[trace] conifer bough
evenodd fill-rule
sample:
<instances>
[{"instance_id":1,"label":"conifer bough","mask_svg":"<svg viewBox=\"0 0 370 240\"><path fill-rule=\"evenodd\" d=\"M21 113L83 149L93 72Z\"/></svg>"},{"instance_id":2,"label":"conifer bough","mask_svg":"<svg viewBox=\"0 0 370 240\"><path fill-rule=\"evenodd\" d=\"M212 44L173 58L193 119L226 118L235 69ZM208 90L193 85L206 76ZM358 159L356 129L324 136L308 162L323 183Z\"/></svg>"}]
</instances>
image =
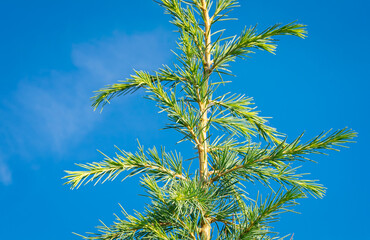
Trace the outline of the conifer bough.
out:
<instances>
[{"instance_id":1,"label":"conifer bough","mask_svg":"<svg viewBox=\"0 0 370 240\"><path fill-rule=\"evenodd\" d=\"M74 188L90 182L103 182L114 179L123 172L127 172L127 176L142 174L141 183L151 201L146 207L144 212L130 215L123 211L124 219L118 218L111 226L101 225L96 233L89 233L84 239L112 240L117 239L193 239L279 239L278 234L271 231L271 223L277 220L280 213L291 211L297 200L309 195L322 198L326 189L315 180L306 179L306 174L299 173L295 162L310 161L311 154L322 154L326 150L335 150L355 137L356 133L349 129L325 132L305 143L301 141L302 135L290 143L286 142L286 136L268 125L265 118L260 116L253 105L251 98L235 94L217 94L217 88L224 84L223 76L232 75L228 64L237 59L247 57L257 49L275 53L277 36L288 35L304 38L306 34L305 26L295 22L286 25L276 24L260 32L254 27L247 28L238 36L224 37L224 30L214 31L214 27L219 21L232 20L227 16L239 3L235 0L162 0L158 2L172 18L171 23L177 27L179 35L177 61L172 68L165 66L153 73L138 71L129 78L100 90L95 95L93 105L95 109L102 107L114 97L144 89L149 99L155 101L160 110L167 113L169 123L166 128L175 130L183 135L182 141L191 141L197 151L198 171L190 172L180 153L165 151L164 147L144 149L140 144L136 153L130 153L119 149L115 157L105 156L104 161L85 164L76 164L83 169L79 171L66 171L67 184ZM254 200L248 198L245 186L248 182L259 182L271 189L275 188L271 195L264 198L259 196Z\"/></svg>"}]
</instances>

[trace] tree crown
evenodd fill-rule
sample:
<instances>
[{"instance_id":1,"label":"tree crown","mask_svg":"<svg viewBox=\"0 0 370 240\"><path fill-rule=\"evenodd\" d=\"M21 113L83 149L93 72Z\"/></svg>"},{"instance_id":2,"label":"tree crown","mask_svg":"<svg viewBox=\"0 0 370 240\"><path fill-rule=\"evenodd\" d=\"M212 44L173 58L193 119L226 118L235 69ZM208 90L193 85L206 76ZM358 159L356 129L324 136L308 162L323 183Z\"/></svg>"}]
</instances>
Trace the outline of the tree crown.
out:
<instances>
[{"instance_id":1,"label":"tree crown","mask_svg":"<svg viewBox=\"0 0 370 240\"><path fill-rule=\"evenodd\" d=\"M278 237L271 232L271 223L277 220L279 214L288 211L296 204L296 200L310 195L322 198L326 189L315 180L306 179L305 174L299 173L295 162L310 161L310 154L321 154L328 150L335 150L356 136L355 132L346 128L336 131L324 132L307 142L301 142L302 135L291 142L286 142L286 136L267 124L266 118L260 116L251 99L241 94L218 94L216 90L226 82L222 79L226 75L232 75L229 64L239 58L247 57L256 50L260 50L275 53L278 36L289 35L304 38L306 34L305 26L296 22L283 25L278 23L258 33L256 26L245 28L239 36L224 37L225 29L212 32L214 25L221 21L232 20L227 16L239 3L235 0L162 0L158 2L172 18L171 23L177 27L179 34L177 60L173 67L165 66L154 72L137 71L130 78L97 91L92 103L95 109L102 107L118 96L134 92L139 89L144 89L149 99L155 101L160 109L167 114L169 122L166 128L175 130L184 136L180 141L190 141L196 150L199 169L195 172L190 172L180 153L165 151L165 147L144 149L140 144L136 153L132 153L119 149L115 157L105 156L104 161L78 165L84 170L78 171L67 171L67 184L76 189L84 183L112 180L122 173L127 171L129 177L140 173L142 177L141 183L151 201L146 207L145 212L132 216L123 211L125 219L119 219L111 226L101 225L98 233L83 237L88 239L274 239ZM244 183L257 181L271 189L278 184L281 189L273 191L266 199L259 196L256 200L248 199Z\"/></svg>"}]
</instances>

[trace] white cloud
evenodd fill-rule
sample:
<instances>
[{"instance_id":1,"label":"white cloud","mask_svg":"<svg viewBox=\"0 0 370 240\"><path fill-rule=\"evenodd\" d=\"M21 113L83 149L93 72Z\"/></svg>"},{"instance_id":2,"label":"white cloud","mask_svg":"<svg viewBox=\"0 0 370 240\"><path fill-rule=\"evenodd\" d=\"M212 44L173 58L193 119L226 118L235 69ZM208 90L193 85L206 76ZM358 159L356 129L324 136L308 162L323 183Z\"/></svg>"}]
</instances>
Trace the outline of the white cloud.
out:
<instances>
[{"instance_id":1,"label":"white cloud","mask_svg":"<svg viewBox=\"0 0 370 240\"><path fill-rule=\"evenodd\" d=\"M12 176L11 172L9 168L2 157L0 155L0 182L5 185L10 185L12 181Z\"/></svg>"},{"instance_id":2,"label":"white cloud","mask_svg":"<svg viewBox=\"0 0 370 240\"><path fill-rule=\"evenodd\" d=\"M70 145L76 143L87 133L93 129L99 115L94 113L90 106L90 99L92 91L100 88L109 83L113 83L128 76L132 72L131 68L152 70L164 63L170 54L168 34L162 31L155 31L148 33L130 35L115 33L111 37L74 45L71 55L75 70L67 72L60 70L53 70L46 76L31 76L21 81L12 99L2 102L3 106L0 110L8 117L0 120L0 124L6 127L2 131L6 136L8 154L21 154L26 155L30 149L49 150L56 152L66 151ZM10 182L11 176L4 162L0 162L0 170L2 182Z\"/></svg>"},{"instance_id":3,"label":"white cloud","mask_svg":"<svg viewBox=\"0 0 370 240\"><path fill-rule=\"evenodd\" d=\"M133 69L151 69L158 66L163 63L170 53L168 46L169 42L169 35L162 31L154 31L156 32L140 34L129 36L116 33L112 37L102 40L96 40L86 43L75 45L72 52L73 62L78 68L86 73L92 74L91 77L105 81L115 79L118 77L125 77Z\"/></svg>"}]
</instances>

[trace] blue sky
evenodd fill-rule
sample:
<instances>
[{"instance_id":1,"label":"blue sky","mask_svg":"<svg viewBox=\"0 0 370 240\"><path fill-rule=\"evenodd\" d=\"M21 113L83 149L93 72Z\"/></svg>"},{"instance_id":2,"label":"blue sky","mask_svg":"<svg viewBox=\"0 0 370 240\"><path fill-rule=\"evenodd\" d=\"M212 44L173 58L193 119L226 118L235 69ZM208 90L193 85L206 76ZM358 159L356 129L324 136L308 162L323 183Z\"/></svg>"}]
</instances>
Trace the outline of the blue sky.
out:
<instances>
[{"instance_id":1,"label":"blue sky","mask_svg":"<svg viewBox=\"0 0 370 240\"><path fill-rule=\"evenodd\" d=\"M73 191L63 184L64 169L76 169L74 163L98 161L102 159L96 148L112 155L115 145L129 151L136 151L136 138L147 147L163 144L173 149L188 151L188 145L174 145L180 136L169 131L159 131L166 122L164 114L157 114L158 110L139 93L117 99L100 114L91 110L90 99L93 91L128 76L133 69L154 70L162 64L171 64L174 58L169 49L175 49L176 34L163 10L150 0L132 1L48 1L2 0L0 4L0 77L0 230L2 239L35 239L44 240L80 239L70 233L92 231L100 219L108 224L112 222L114 213L120 213L119 202L127 209L142 209L144 202L137 178L84 187ZM301 215L284 214L276 230L283 234L294 233L295 239L364 239L367 235L370 193L367 169L370 167L368 149L370 129L368 124L369 110L370 51L367 45L370 34L368 30L370 3L364 0L296 1L273 1L241 0L242 7L233 12L239 21L227 24L228 33L236 34L244 27L258 23L260 28L279 22L288 23L295 20L308 25L309 37L304 40L287 37L282 38L276 55L259 52L246 61L239 61L231 67L237 77L227 86L227 90L252 96L264 116L272 116L270 123L292 139L304 131L309 138L324 130L351 127L360 133L356 144L351 144L349 149L316 158L318 164L306 163L303 169L322 182L328 189L326 197L321 200L311 198L303 200L296 209Z\"/></svg>"}]
</instances>

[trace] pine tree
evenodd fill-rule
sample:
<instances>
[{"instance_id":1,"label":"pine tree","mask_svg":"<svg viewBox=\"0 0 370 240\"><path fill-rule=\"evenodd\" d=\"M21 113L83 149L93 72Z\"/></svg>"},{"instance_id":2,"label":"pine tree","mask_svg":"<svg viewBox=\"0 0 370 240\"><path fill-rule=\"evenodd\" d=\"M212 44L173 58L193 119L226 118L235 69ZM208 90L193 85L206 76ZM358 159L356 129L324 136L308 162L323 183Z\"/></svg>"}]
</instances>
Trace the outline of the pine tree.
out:
<instances>
[{"instance_id":1,"label":"pine tree","mask_svg":"<svg viewBox=\"0 0 370 240\"><path fill-rule=\"evenodd\" d=\"M286 136L268 125L266 118L261 117L253 105L252 99L238 94L217 94L219 88L226 84L222 76L232 75L229 64L239 58L245 58L257 49L274 53L278 36L289 35L304 38L306 34L305 26L295 22L286 25L276 24L260 32L254 27L247 28L238 36L224 37L224 30L212 31L217 23L232 19L227 16L239 3L235 0L162 0L158 2L172 18L171 23L177 27L179 35L177 61L172 68L165 66L154 72L137 71L130 78L97 91L92 105L96 109L110 102L112 98L144 89L149 99L155 101L160 110L167 113L169 123L166 128L175 130L183 135L182 141L190 141L196 150L197 168L196 172L191 172L188 167L189 162L184 162L179 152L166 152L164 147L145 149L139 144L136 154L119 149L115 157L105 156L104 161L78 165L82 171L67 171L67 183L73 188L77 188L84 183L112 180L123 172L128 172L128 176L142 175L141 182L150 200L143 213L130 215L123 211L124 219L118 218L111 226L101 225L97 233L82 237L86 239L164 239L278 239L277 235L272 232L271 223L278 219L279 214L289 211L297 204L296 200L310 195L320 198L324 196L325 188L315 180L306 179L304 174L298 172L295 162L310 161L311 154L323 154L327 150L335 150L355 137L356 133L348 128L325 132L306 142L301 141L302 135L291 142L286 141ZM264 198L260 196L255 199L248 199L245 186L249 182L260 182L272 193Z\"/></svg>"}]
</instances>

